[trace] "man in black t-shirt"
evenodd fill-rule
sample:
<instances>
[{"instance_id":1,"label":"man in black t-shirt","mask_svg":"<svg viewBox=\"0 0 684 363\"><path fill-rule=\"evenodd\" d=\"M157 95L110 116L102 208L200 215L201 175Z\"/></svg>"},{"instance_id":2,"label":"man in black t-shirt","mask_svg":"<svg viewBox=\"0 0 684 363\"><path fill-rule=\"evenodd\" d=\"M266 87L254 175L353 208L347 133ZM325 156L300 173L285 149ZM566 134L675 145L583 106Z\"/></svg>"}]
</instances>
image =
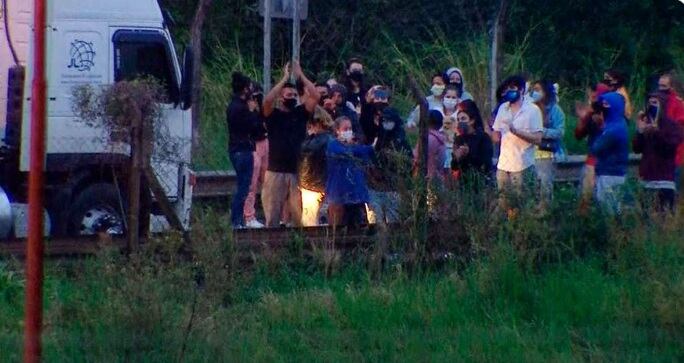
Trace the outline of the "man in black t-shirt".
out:
<instances>
[{"instance_id":1,"label":"man in black t-shirt","mask_svg":"<svg viewBox=\"0 0 684 363\"><path fill-rule=\"evenodd\" d=\"M311 81L304 75L298 62L294 62L292 69L293 76L304 84L306 96L306 100L303 104L297 105L297 90L293 84L287 83L290 77L290 69L289 62L285 67L283 77L271 90L264 99L263 109L268 135L269 147L268 168L265 175L262 193L262 199L267 227L278 227L284 206L292 222L296 226L301 226L302 206L301 192L298 187L297 164L301 145L306 135L306 124L319 101L320 95ZM275 107L276 99L280 105Z\"/></svg>"}]
</instances>

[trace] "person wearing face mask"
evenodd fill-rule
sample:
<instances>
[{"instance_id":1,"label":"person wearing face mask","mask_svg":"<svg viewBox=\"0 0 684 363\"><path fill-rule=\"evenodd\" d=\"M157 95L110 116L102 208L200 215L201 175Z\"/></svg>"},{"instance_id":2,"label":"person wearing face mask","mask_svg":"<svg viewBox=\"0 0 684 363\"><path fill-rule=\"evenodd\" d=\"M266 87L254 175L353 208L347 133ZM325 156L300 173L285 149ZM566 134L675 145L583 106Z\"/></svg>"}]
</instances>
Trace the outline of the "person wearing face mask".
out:
<instances>
[{"instance_id":1,"label":"person wearing face mask","mask_svg":"<svg viewBox=\"0 0 684 363\"><path fill-rule=\"evenodd\" d=\"M452 67L447 69L445 73L445 77L449 85L454 86L458 91L458 98L461 100L472 100L473 98L471 94L465 90L465 81L462 72L458 67Z\"/></svg>"},{"instance_id":2,"label":"person wearing face mask","mask_svg":"<svg viewBox=\"0 0 684 363\"><path fill-rule=\"evenodd\" d=\"M454 139L456 133L455 126L456 122L457 106L461 101L458 97L458 89L453 85L451 84L446 87L442 101L442 107L439 109L444 116L443 128L439 131L445 136L446 142L444 170L450 168L451 164Z\"/></svg>"},{"instance_id":3,"label":"person wearing face mask","mask_svg":"<svg viewBox=\"0 0 684 363\"><path fill-rule=\"evenodd\" d=\"M226 110L226 115L229 137L228 147L230 160L235 170L237 179L237 187L231 203L231 223L234 228L245 228L244 211L245 201L249 192L253 170L255 144L252 134L258 128L261 121L258 112L258 106L252 97L252 82L248 77L236 71L232 76L233 97Z\"/></svg>"},{"instance_id":4,"label":"person wearing face mask","mask_svg":"<svg viewBox=\"0 0 684 363\"><path fill-rule=\"evenodd\" d=\"M428 130L427 167L427 180L430 181L434 180L440 182L444 180L444 166L446 155L446 138L440 131L443 125L443 114L437 110L430 110L429 113L428 125L429 131ZM418 144L413 149L413 157L414 169L419 163Z\"/></svg>"},{"instance_id":5,"label":"person wearing face mask","mask_svg":"<svg viewBox=\"0 0 684 363\"><path fill-rule=\"evenodd\" d=\"M667 116L665 107L669 93L662 91L650 93L646 106L646 110L638 113L637 120L637 132L632 142L634 152L642 154L639 169L639 175L642 185L645 190L644 197L644 206L647 210L655 201L656 210L660 212L667 211L674 212L676 191L675 182L675 159L678 145L682 142L682 128Z\"/></svg>"},{"instance_id":6,"label":"person wearing face mask","mask_svg":"<svg viewBox=\"0 0 684 363\"><path fill-rule=\"evenodd\" d=\"M347 226L367 223L365 212L365 205L370 199L363 165L368 164L373 154L372 146L355 144L351 122L349 118L343 116L336 119L334 124L336 138L331 139L328 143L326 155L327 163L327 174L325 188L326 197L328 204L329 223L333 226Z\"/></svg>"},{"instance_id":7,"label":"person wearing face mask","mask_svg":"<svg viewBox=\"0 0 684 363\"><path fill-rule=\"evenodd\" d=\"M348 91L347 98L353 105L358 114L361 112L361 106L365 101L364 97L368 89L365 84L364 66L359 58L351 58L347 63L347 67L345 74L344 84Z\"/></svg>"},{"instance_id":8,"label":"person wearing face mask","mask_svg":"<svg viewBox=\"0 0 684 363\"><path fill-rule=\"evenodd\" d=\"M596 106L603 115L604 124L603 129L591 148L591 152L597 159L595 170L596 174L595 198L606 211L612 214L620 212L621 203L620 198L620 188L624 184L628 163L629 143L627 125L624 120L625 98L617 92L608 92L599 97Z\"/></svg>"},{"instance_id":9,"label":"person wearing face mask","mask_svg":"<svg viewBox=\"0 0 684 363\"><path fill-rule=\"evenodd\" d=\"M333 121L329 114L321 107L316 107L312 118L307 125L307 136L302 143L298 166L298 171L299 185L302 196L302 226L315 226L319 224L319 210L324 198L326 179L326 160L327 144L332 138Z\"/></svg>"},{"instance_id":10,"label":"person wearing face mask","mask_svg":"<svg viewBox=\"0 0 684 363\"><path fill-rule=\"evenodd\" d=\"M330 99L331 96L329 87L324 83L316 83L315 86L320 96L319 102L318 105L322 107L324 107L325 102ZM301 97L300 95L300 99L302 99Z\"/></svg>"},{"instance_id":11,"label":"person wearing face mask","mask_svg":"<svg viewBox=\"0 0 684 363\"><path fill-rule=\"evenodd\" d=\"M550 80L539 80L534 83L530 95L531 99L539 108L542 112L543 118L543 133L541 142L538 146L535 156L535 168L540 188L541 209L545 209L551 201L553 193L553 186L555 175L555 167L554 162L561 160L565 157L562 141L565 130L565 116L557 101L558 100L556 86Z\"/></svg>"},{"instance_id":12,"label":"person wearing face mask","mask_svg":"<svg viewBox=\"0 0 684 363\"><path fill-rule=\"evenodd\" d=\"M389 106L390 98L390 93L387 87L379 85L375 85L368 90L361 108L361 112L359 120L363 133L364 138L360 142L367 144L372 144L374 140L378 137L378 134L382 127L381 122L383 111Z\"/></svg>"},{"instance_id":13,"label":"person wearing face mask","mask_svg":"<svg viewBox=\"0 0 684 363\"><path fill-rule=\"evenodd\" d=\"M412 164L412 150L407 140L401 117L396 109L390 107L383 110L379 122L381 126L374 145L376 155L374 168L372 169L371 188L371 199L370 206L373 218L369 218L372 223L380 222L387 223L395 222L399 219L398 210L399 201L398 188L403 179L410 175Z\"/></svg>"},{"instance_id":14,"label":"person wearing face mask","mask_svg":"<svg viewBox=\"0 0 684 363\"><path fill-rule=\"evenodd\" d=\"M492 166L493 146L490 137L484 132L484 126L479 109L473 100L467 100L460 103L458 107L457 120L457 134L454 144L452 161L450 166L460 185L475 189L476 190L485 185L490 184L492 178L493 164Z\"/></svg>"},{"instance_id":15,"label":"person wearing face mask","mask_svg":"<svg viewBox=\"0 0 684 363\"><path fill-rule=\"evenodd\" d=\"M347 91L346 87L340 84L336 84L332 86L330 91L332 103L330 106L330 110L326 109L333 115L333 119L343 116L348 117L352 123L352 129L358 142L363 142L365 139L361 125L359 121L359 116L356 112L354 107L351 103L347 101Z\"/></svg>"},{"instance_id":16,"label":"person wearing face mask","mask_svg":"<svg viewBox=\"0 0 684 363\"><path fill-rule=\"evenodd\" d=\"M665 73L658 79L658 89L664 93L666 98L665 105L665 116L676 123L682 128L684 128L684 100L679 96L674 87L675 76L671 73ZM678 189L682 189L682 168L684 168L684 141L678 147L677 154L675 162L677 166L677 179L680 184Z\"/></svg>"},{"instance_id":17,"label":"person wearing face mask","mask_svg":"<svg viewBox=\"0 0 684 363\"><path fill-rule=\"evenodd\" d=\"M588 102L584 104L576 102L575 107L575 111L578 121L574 131L574 135L577 140L587 139L588 152L584 167L582 171L580 185L580 203L579 208L581 212L586 213L592 201L595 187L595 173L596 157L591 154L591 149L595 141L602 132L604 123L603 121L602 108L598 104L598 98L602 95L610 91L607 85L600 82L588 90Z\"/></svg>"},{"instance_id":18,"label":"person wearing face mask","mask_svg":"<svg viewBox=\"0 0 684 363\"><path fill-rule=\"evenodd\" d=\"M536 145L540 143L543 133L543 123L541 111L535 104L525 97L525 79L521 76L512 76L505 80L506 92L502 95L505 103L500 106L493 126L492 140L496 143L500 143L500 154L498 159L496 175L497 185L500 194L499 203L499 209L506 212L510 218L514 217L517 211L530 195L534 187L536 176L534 169Z\"/></svg>"},{"instance_id":19,"label":"person wearing face mask","mask_svg":"<svg viewBox=\"0 0 684 363\"><path fill-rule=\"evenodd\" d=\"M605 71L603 78L603 83L609 87L611 91L616 92L623 96L625 100L625 107L624 116L627 122L631 118L633 111L631 100L627 89L625 85L626 78L624 74L616 69L612 68Z\"/></svg>"},{"instance_id":20,"label":"person wearing face mask","mask_svg":"<svg viewBox=\"0 0 684 363\"><path fill-rule=\"evenodd\" d=\"M430 94L426 98L428 105L429 110L437 109L441 109L443 107L442 102L442 97L444 93L446 86L444 78L441 74L435 74L432 78L432 85L430 90ZM407 119L406 127L411 128L416 127L420 117L420 107L416 106Z\"/></svg>"},{"instance_id":21,"label":"person wearing face mask","mask_svg":"<svg viewBox=\"0 0 684 363\"><path fill-rule=\"evenodd\" d=\"M297 105L297 91L294 85L288 83L290 76L290 64L285 65L282 78L264 98L263 111L268 132L269 150L268 169L266 173L262 193L262 202L266 218L266 227L278 227L282 213L286 214L294 224L300 225L302 218L302 206L301 193L298 187L297 164L301 145L307 134L307 123L319 102L320 96L313 83L304 75L299 63L295 62L292 67L292 72L295 78L301 81L307 95L305 103ZM275 107L277 100L279 105Z\"/></svg>"}]
</instances>

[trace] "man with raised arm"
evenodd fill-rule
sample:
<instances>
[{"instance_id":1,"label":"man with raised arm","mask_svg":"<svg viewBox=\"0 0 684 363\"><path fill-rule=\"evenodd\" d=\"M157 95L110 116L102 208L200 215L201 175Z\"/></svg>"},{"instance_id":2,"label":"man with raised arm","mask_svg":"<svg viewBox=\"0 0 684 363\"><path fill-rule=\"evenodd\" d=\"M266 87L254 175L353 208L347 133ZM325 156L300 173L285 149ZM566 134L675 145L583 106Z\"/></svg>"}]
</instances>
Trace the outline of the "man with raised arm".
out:
<instances>
[{"instance_id":1,"label":"man with raised arm","mask_svg":"<svg viewBox=\"0 0 684 363\"><path fill-rule=\"evenodd\" d=\"M287 209L292 225L301 226L302 204L301 194L298 187L297 168L297 162L301 144L306 136L306 125L320 99L320 95L315 86L303 73L299 63L295 62L290 71L290 64L285 65L282 79L274 86L264 99L263 106L263 114L265 118L269 144L268 168L265 175L262 193L262 201L267 227L278 227L283 208ZM298 104L296 85L289 83L291 72L295 79L303 83L307 96L304 103Z\"/></svg>"}]
</instances>

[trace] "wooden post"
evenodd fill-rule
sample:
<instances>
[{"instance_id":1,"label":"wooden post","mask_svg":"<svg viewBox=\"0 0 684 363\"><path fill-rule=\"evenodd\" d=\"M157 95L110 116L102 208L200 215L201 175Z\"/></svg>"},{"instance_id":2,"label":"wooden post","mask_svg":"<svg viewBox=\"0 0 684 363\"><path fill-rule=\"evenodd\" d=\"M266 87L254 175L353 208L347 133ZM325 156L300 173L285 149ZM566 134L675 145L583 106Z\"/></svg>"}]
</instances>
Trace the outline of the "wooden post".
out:
<instances>
[{"instance_id":1,"label":"wooden post","mask_svg":"<svg viewBox=\"0 0 684 363\"><path fill-rule=\"evenodd\" d=\"M264 4L263 35L263 89L265 95L270 90L271 86L271 30L272 26L271 11L271 0L262 0Z\"/></svg>"},{"instance_id":2,"label":"wooden post","mask_svg":"<svg viewBox=\"0 0 684 363\"><path fill-rule=\"evenodd\" d=\"M416 193L418 201L415 212L414 221L414 250L419 256L423 257L424 249L427 243L429 214L427 201L428 193L427 166L428 144L428 103L423 92L418 85L414 77L409 74L409 85L420 110L419 125L418 157L419 171L416 177Z\"/></svg>"},{"instance_id":3,"label":"wooden post","mask_svg":"<svg viewBox=\"0 0 684 363\"><path fill-rule=\"evenodd\" d=\"M142 128L142 123L140 115L133 118L131 127L130 140L130 165L129 170L128 193L128 247L129 251L136 251L139 245L139 223L140 201L141 177L141 164L143 151Z\"/></svg>"},{"instance_id":4,"label":"wooden post","mask_svg":"<svg viewBox=\"0 0 684 363\"><path fill-rule=\"evenodd\" d=\"M182 233L185 243L190 246L191 245L191 241L189 233L183 226L182 222L174 210L172 204L168 199L161 184L155 174L150 165L147 162L142 169L146 180L153 194L155 199L167 220L172 227Z\"/></svg>"}]
</instances>

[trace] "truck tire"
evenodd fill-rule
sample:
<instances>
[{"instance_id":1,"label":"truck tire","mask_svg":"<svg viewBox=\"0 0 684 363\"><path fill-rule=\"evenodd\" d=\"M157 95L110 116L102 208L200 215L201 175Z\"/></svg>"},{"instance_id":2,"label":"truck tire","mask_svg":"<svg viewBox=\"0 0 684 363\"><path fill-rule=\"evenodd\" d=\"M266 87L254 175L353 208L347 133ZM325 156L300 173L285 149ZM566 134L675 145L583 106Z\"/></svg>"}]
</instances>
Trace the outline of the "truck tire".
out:
<instances>
[{"instance_id":1,"label":"truck tire","mask_svg":"<svg viewBox=\"0 0 684 363\"><path fill-rule=\"evenodd\" d=\"M91 235L99 233L106 233L112 235L121 235L125 233L125 215L126 205L125 200L120 200L119 193L113 184L105 183L98 183L89 186L82 190L75 198L70 209L68 220L68 234L73 236L76 235Z\"/></svg>"}]
</instances>

